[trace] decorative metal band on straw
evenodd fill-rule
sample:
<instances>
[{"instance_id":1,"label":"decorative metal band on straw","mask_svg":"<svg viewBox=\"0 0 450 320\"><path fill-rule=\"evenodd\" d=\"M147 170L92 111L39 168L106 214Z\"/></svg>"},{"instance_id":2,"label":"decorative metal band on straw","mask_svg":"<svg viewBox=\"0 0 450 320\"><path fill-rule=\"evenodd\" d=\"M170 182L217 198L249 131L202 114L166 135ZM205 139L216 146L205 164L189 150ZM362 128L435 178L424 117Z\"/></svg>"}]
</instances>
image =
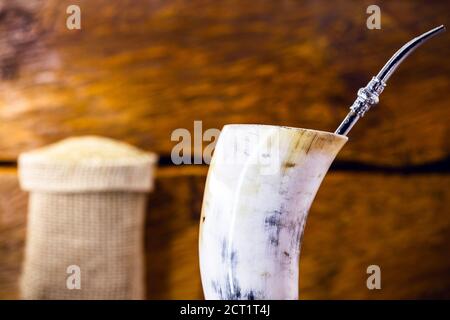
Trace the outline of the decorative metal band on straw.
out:
<instances>
[{"instance_id":1,"label":"decorative metal band on straw","mask_svg":"<svg viewBox=\"0 0 450 320\"><path fill-rule=\"evenodd\" d=\"M359 89L356 100L350 108L350 111L346 117L334 133L346 136L356 122L369 110L371 106L377 104L379 100L379 96L383 91L387 81L403 60L407 57L417 48L422 44L434 36L446 30L443 24L413 39L407 43L394 54L375 77L373 77L366 87Z\"/></svg>"}]
</instances>

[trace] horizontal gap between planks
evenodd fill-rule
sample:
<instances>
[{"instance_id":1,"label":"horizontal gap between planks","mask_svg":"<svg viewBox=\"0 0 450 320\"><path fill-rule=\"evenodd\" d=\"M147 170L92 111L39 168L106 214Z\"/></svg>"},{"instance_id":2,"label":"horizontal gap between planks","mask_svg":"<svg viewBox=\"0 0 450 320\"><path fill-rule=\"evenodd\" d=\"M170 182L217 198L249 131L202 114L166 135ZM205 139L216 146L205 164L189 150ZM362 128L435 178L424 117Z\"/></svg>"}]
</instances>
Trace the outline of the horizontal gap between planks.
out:
<instances>
[{"instance_id":1,"label":"horizontal gap between planks","mask_svg":"<svg viewBox=\"0 0 450 320\"><path fill-rule=\"evenodd\" d=\"M338 160L334 161L329 170L338 172L340 171L349 172L368 172L388 174L417 174L440 173L450 173L450 156L442 160L424 163L425 164L412 165L394 166L371 164L356 161ZM160 156L159 163L159 167L165 167L174 166L171 160L170 156ZM205 165L194 165L197 166L207 166ZM190 165L181 165L185 167Z\"/></svg>"},{"instance_id":2,"label":"horizontal gap between planks","mask_svg":"<svg viewBox=\"0 0 450 320\"><path fill-rule=\"evenodd\" d=\"M450 157L444 158L446 159L415 165L391 166L385 165L369 164L356 161L336 160L331 166L330 171L335 172L367 172L387 174L420 174L443 173L450 173ZM173 164L170 156L160 156L159 158L158 167L165 168L173 167L171 168L182 167L208 167L204 164L198 165L180 165L178 166ZM17 167L17 162L13 161L0 161L0 168L13 168Z\"/></svg>"}]
</instances>

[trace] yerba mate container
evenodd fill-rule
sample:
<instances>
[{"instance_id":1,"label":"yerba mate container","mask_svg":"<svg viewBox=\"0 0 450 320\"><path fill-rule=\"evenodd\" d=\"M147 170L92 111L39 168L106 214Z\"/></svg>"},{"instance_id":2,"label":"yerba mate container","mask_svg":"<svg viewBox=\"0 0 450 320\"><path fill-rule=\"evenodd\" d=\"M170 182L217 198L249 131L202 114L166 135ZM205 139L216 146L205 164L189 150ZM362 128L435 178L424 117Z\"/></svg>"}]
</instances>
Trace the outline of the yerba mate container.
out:
<instances>
[{"instance_id":1,"label":"yerba mate container","mask_svg":"<svg viewBox=\"0 0 450 320\"><path fill-rule=\"evenodd\" d=\"M154 154L146 153L126 144L105 138L95 137L80 137L67 139L44 148L21 154L19 160L19 174L22 188L30 193L29 198L28 220L25 259L21 285L22 297L26 299L143 299L145 294L143 246L144 218L147 193L152 189L154 168L157 158Z\"/></svg>"}]
</instances>

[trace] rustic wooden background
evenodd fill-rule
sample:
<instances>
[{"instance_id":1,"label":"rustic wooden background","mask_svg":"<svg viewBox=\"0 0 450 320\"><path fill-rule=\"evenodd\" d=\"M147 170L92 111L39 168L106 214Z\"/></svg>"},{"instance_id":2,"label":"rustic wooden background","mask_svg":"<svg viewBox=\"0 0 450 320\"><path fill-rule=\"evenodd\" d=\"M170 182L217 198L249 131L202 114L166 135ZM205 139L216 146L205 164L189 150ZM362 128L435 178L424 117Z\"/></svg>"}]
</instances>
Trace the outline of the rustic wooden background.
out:
<instances>
[{"instance_id":1,"label":"rustic wooden background","mask_svg":"<svg viewBox=\"0 0 450 320\"><path fill-rule=\"evenodd\" d=\"M145 0L9 0L0 3L0 298L18 299L17 282L19 278L25 240L27 195L18 188L15 164L18 153L73 135L97 134L119 139L159 153L162 158L155 189L150 198L147 219L147 257L148 299L201 299L202 295L197 260L198 221L207 166L170 166L171 132L177 128L193 129L193 120L203 120L203 128L219 128L228 123L261 123L334 130L344 116L356 93L399 47L412 37L440 24L448 24L449 1L421 1L329 1ZM379 103L353 130L350 138L323 184L310 213L302 249L300 282L301 298L370 298L450 298L450 223L449 208L450 110L447 95L450 88L450 31L423 46L405 62L391 79ZM367 267L370 263L380 265L382 272L382 290L369 291L365 285ZM65 25L66 7L71 4L81 5L82 30L68 30ZM366 29L366 7L371 4L381 5L382 30Z\"/></svg>"}]
</instances>

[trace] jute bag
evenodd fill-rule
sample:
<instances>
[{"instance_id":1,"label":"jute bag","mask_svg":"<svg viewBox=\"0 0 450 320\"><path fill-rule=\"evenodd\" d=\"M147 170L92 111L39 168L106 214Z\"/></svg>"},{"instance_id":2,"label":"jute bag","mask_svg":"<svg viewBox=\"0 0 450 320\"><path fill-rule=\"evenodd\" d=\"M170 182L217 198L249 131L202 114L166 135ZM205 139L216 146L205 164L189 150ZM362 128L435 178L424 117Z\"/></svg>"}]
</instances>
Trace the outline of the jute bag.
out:
<instances>
[{"instance_id":1,"label":"jute bag","mask_svg":"<svg viewBox=\"0 0 450 320\"><path fill-rule=\"evenodd\" d=\"M29 200L27 236L24 266L21 282L21 291L23 299L143 299L145 292L143 246L144 216L146 204L146 193L152 189L154 165L157 157L153 154L143 152L129 145L105 138L95 137L80 137L67 139L55 144L34 151L21 154L19 158L19 170L20 182L23 189L30 192Z\"/></svg>"}]
</instances>

